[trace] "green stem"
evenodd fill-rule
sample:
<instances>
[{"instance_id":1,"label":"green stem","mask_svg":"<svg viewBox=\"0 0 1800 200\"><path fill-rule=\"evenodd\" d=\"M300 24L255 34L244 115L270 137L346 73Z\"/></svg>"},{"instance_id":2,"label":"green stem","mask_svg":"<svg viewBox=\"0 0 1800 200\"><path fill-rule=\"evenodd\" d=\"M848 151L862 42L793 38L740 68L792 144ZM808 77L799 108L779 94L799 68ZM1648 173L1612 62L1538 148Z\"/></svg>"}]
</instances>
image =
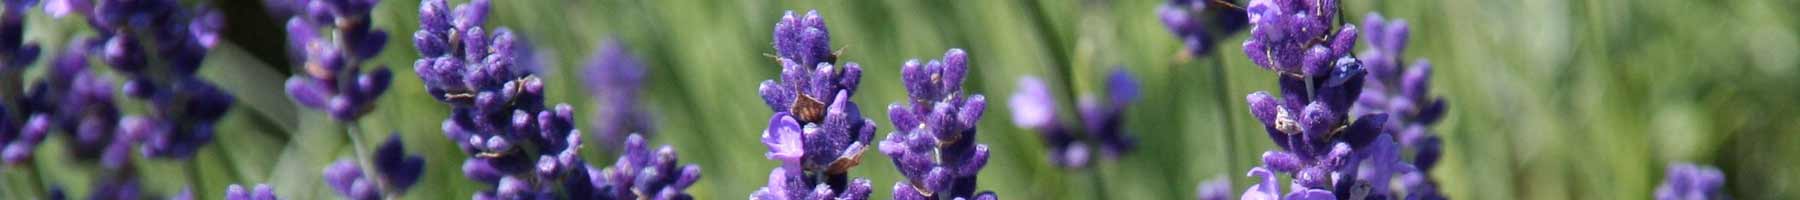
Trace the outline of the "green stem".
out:
<instances>
[{"instance_id":1,"label":"green stem","mask_svg":"<svg viewBox=\"0 0 1800 200\"><path fill-rule=\"evenodd\" d=\"M48 188L44 185L45 181L42 174L42 170L39 170L38 162L34 161L27 165L32 178L30 182L33 187L32 189L36 191L36 194L47 194Z\"/></svg>"},{"instance_id":2,"label":"green stem","mask_svg":"<svg viewBox=\"0 0 1800 200\"><path fill-rule=\"evenodd\" d=\"M208 199L204 193L206 192L200 192L200 188L203 187L202 182L203 178L200 173L199 169L201 166L199 159L195 158L188 158L185 169L188 174L189 184L188 189L195 199Z\"/></svg>"},{"instance_id":3,"label":"green stem","mask_svg":"<svg viewBox=\"0 0 1800 200\"><path fill-rule=\"evenodd\" d=\"M1217 111L1224 122L1224 130L1221 135L1223 135L1226 158L1226 169L1228 174L1241 172L1235 169L1236 155L1235 150L1235 123L1232 117L1229 104L1231 98L1229 92L1230 88L1229 83L1226 79L1226 66L1218 51L1212 51L1211 56L1214 64L1213 69L1213 74L1214 84L1217 88L1215 96L1216 100Z\"/></svg>"},{"instance_id":4,"label":"green stem","mask_svg":"<svg viewBox=\"0 0 1800 200\"><path fill-rule=\"evenodd\" d=\"M1097 163L1095 167L1087 170L1090 183L1095 191L1095 199L1113 199L1108 197L1107 185L1103 182L1105 182L1100 173L1102 172Z\"/></svg>"}]
</instances>

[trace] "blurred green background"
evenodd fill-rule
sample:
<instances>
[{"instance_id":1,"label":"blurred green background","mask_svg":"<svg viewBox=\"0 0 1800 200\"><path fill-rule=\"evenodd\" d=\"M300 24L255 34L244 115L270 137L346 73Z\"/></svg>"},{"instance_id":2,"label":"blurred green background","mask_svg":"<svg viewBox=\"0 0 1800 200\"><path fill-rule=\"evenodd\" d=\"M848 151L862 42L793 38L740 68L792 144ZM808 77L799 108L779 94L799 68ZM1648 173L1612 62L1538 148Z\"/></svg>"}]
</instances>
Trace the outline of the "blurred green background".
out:
<instances>
[{"instance_id":1,"label":"blurred green background","mask_svg":"<svg viewBox=\"0 0 1800 200\"><path fill-rule=\"evenodd\" d=\"M1200 180L1229 176L1238 193L1253 181L1242 175L1271 144L1247 113L1242 95L1275 88L1273 76L1247 62L1238 49L1243 33L1224 38L1217 56L1181 58L1179 43L1162 27L1153 10L1163 1L980 0L869 1L663 0L569 1L496 1L489 27L509 27L529 38L549 61L544 70L551 102L569 102L585 115L596 111L581 84L579 68L601 40L616 36L649 66L645 101L657 122L652 144L674 144L683 161L704 167L703 180L689 192L702 199L740 199L763 185L776 162L765 160L758 138L770 113L756 93L757 82L778 77L779 66L769 61L771 29L784 10L819 9L829 23L834 47L845 48L843 60L860 63L866 72L855 100L872 112L905 98L897 67L908 58L938 58L948 48L965 48L971 56L972 70L966 89L991 98L978 141L989 144L995 153L979 184L1007 199L1191 199ZM1647 199L1671 161L1717 165L1727 174L1729 193L1739 199L1800 199L1800 105L1800 16L1792 13L1800 4L1789 0L1437 0L1345 0L1345 15L1356 20L1373 11L1412 22L1413 34L1405 59L1426 58L1436 65L1432 92L1450 100L1448 119L1434 129L1446 138L1444 163L1432 175L1450 196L1462 199ZM285 19L268 16L258 0L213 1L228 14L228 41L209 55L203 74L237 94L241 102L222 123L216 141L191 162L138 159L149 193L172 194L196 179L203 199L218 199L228 183L268 183L288 199L337 198L320 180L321 169L332 160L351 156L343 128L320 112L297 108L282 92L282 81L292 73L279 27ZM1005 102L1021 76L1043 76L1060 99L1064 120L1071 120L1074 97L1097 89L1106 69L1124 65L1143 82L1145 99L1127 110L1129 128L1141 142L1139 151L1084 171L1051 167L1036 133L1013 126ZM464 156L440 134L439 125L448 110L428 97L410 67L417 55L408 36L417 28L417 1L382 1L373 20L393 38L376 61L397 71L395 89L381 98L375 113L359 122L366 141L379 141L389 131L401 134L411 150L428 157L427 175L406 199L463 199L485 186L463 178L459 167ZM67 149L58 133L40 149L33 164L3 168L5 199L32 199L43 185L61 185L83 198L96 168L59 159ZM27 37L55 50L71 37L90 33L77 19L54 20L33 9ZM852 175L872 179L875 199L887 199L893 183L901 179L886 156L871 151ZM591 145L585 155L590 163L608 164L614 160ZM864 113L879 123L878 138L892 130L884 112Z\"/></svg>"}]
</instances>

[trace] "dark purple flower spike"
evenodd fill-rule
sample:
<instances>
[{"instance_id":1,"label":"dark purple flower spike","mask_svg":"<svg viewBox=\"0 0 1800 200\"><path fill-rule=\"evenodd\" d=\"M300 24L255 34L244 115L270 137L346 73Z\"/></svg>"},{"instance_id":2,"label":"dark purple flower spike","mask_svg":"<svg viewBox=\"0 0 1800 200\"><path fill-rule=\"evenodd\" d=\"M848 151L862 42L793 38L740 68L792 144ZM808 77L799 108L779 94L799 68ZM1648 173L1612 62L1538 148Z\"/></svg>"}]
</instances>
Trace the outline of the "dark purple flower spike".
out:
<instances>
[{"instance_id":1,"label":"dark purple flower spike","mask_svg":"<svg viewBox=\"0 0 1800 200\"><path fill-rule=\"evenodd\" d=\"M235 101L234 97L210 82L196 75L206 55L218 42L218 32L223 25L222 14L208 8L187 9L175 0L54 0L46 3L45 12L58 17L73 13L87 16L89 24L98 34L90 38L78 38L56 65L82 69L86 64L74 55L86 55L93 51L108 65L126 79L121 89L129 97L146 102L147 113L123 117L117 131L131 141L135 141L143 154L158 158L188 159L203 145L212 142L214 124L227 113ZM90 130L103 129L97 122L89 125L63 125L68 126L87 126ZM90 137L78 142L98 142L105 137ZM105 150L109 160L115 157L112 152L127 152L118 150Z\"/></svg>"},{"instance_id":2,"label":"dark purple flower spike","mask_svg":"<svg viewBox=\"0 0 1800 200\"><path fill-rule=\"evenodd\" d=\"M1442 154L1441 139L1429 129L1438 122L1446 111L1444 98L1428 96L1428 87L1431 65L1424 58L1413 62L1411 67L1403 68L1401 60L1410 32L1407 23L1403 20L1388 21L1378 14L1370 13L1363 23L1369 48L1359 54L1369 72L1364 88L1351 112L1355 114L1374 113L1388 113L1393 119L1382 125L1389 135L1398 140L1399 147L1404 151L1414 152L1410 161L1412 165L1410 169L1405 169L1403 181L1410 195L1426 197L1441 198L1436 189L1435 183L1427 175Z\"/></svg>"},{"instance_id":3,"label":"dark purple flower spike","mask_svg":"<svg viewBox=\"0 0 1800 200\"><path fill-rule=\"evenodd\" d=\"M1658 200L1706 200L1729 199L1724 190L1725 176L1719 169L1709 166L1698 165L1687 163L1674 163L1668 165L1663 182L1656 187L1654 198Z\"/></svg>"},{"instance_id":4,"label":"dark purple flower spike","mask_svg":"<svg viewBox=\"0 0 1800 200\"><path fill-rule=\"evenodd\" d=\"M1253 28L1251 38L1244 43L1244 51L1253 62L1263 68L1276 72L1281 94L1277 96L1260 91L1246 97L1252 115L1263 124L1269 137L1282 149L1264 152L1262 165L1251 169L1250 176L1262 178L1261 182L1245 191L1243 199L1433 199L1442 197L1431 190L1408 189L1406 195L1389 188L1390 181L1397 176L1407 179L1420 176L1420 166L1429 167L1429 161L1415 162L1426 165L1416 165L1400 160L1401 147L1388 124L1402 119L1383 112L1351 113L1351 109L1361 98L1370 72L1363 61L1349 54L1359 33L1357 27L1348 24L1334 28L1332 20L1337 18L1337 2L1333 0L1286 1L1276 0L1253 0L1246 8ZM1278 172L1292 176L1292 189L1284 194L1274 177ZM1377 41L1377 48L1393 45ZM1389 37L1382 33L1376 33L1374 37Z\"/></svg>"},{"instance_id":5,"label":"dark purple flower spike","mask_svg":"<svg viewBox=\"0 0 1800 200\"><path fill-rule=\"evenodd\" d=\"M1086 138L1094 141L1098 146L1104 158L1115 159L1134 148L1136 141L1126 133L1123 116L1125 109L1138 98L1139 86L1136 80L1123 68L1117 68L1108 75L1105 88L1106 98L1098 98L1088 95L1083 95L1076 106ZM1042 82L1034 77L1027 77L1020 80L1020 90L1009 101L1016 125L1038 131L1050 147L1052 164L1063 167L1084 167L1090 154L1083 139L1071 133L1072 128L1060 122L1056 113L1056 102Z\"/></svg>"},{"instance_id":6,"label":"dark purple flower spike","mask_svg":"<svg viewBox=\"0 0 1800 200\"><path fill-rule=\"evenodd\" d=\"M224 199L229 200L279 200L279 199L270 186L265 184L257 184L253 190L247 190L242 186L235 184L233 184L228 186Z\"/></svg>"},{"instance_id":7,"label":"dark purple flower spike","mask_svg":"<svg viewBox=\"0 0 1800 200\"><path fill-rule=\"evenodd\" d=\"M880 151L892 158L896 167L907 179L894 185L894 198L899 199L988 199L995 198L992 192L976 192L976 175L986 164L990 154L986 145L975 141L977 132L976 125L982 115L986 105L985 97L978 94L965 96L962 86L969 70L967 53L960 49L950 49L942 59L922 63L916 59L905 62L901 70L903 83L909 94L908 104L896 103L889 105L891 120L897 130L884 139L879 146Z\"/></svg>"},{"instance_id":8,"label":"dark purple flower spike","mask_svg":"<svg viewBox=\"0 0 1800 200\"><path fill-rule=\"evenodd\" d=\"M692 199L683 191L698 180L700 169L695 165L677 166L674 149L666 146L651 152L642 136L632 135L625 140L619 160L611 167L600 169L586 163L579 154L583 135L576 127L573 107L566 104L547 106L544 101L545 84L518 58L522 47L518 36L503 27L487 33L484 28L490 1L476 0L451 8L445 0L426 0L420 4L420 30L414 33L414 47L424 56L416 61L414 68L429 94L452 109L451 115L442 124L443 134L468 155L461 168L466 178L493 186L473 194L473 199L528 199L551 198L587 199Z\"/></svg>"},{"instance_id":9,"label":"dark purple flower spike","mask_svg":"<svg viewBox=\"0 0 1800 200\"><path fill-rule=\"evenodd\" d=\"M1063 167L1085 167L1090 155L1087 145L1076 136L1071 128L1061 122L1057 108L1057 102L1043 81L1035 77L1024 77L1019 80L1019 90L1009 98L1008 104L1012 114L1014 125L1037 131L1044 141L1048 148L1049 158L1053 165Z\"/></svg>"},{"instance_id":10,"label":"dark purple flower spike","mask_svg":"<svg viewBox=\"0 0 1800 200\"><path fill-rule=\"evenodd\" d=\"M626 135L634 133L648 135L654 131L650 113L644 110L639 100L647 73L645 65L629 52L620 41L610 39L601 43L598 51L591 56L582 72L588 93L593 97L599 108L593 117L591 129L595 130L596 139L590 140L615 152Z\"/></svg>"},{"instance_id":11,"label":"dark purple flower spike","mask_svg":"<svg viewBox=\"0 0 1800 200\"><path fill-rule=\"evenodd\" d=\"M1159 18L1167 29L1182 42L1186 54L1190 56L1196 56L1212 53L1219 39L1240 31L1245 27L1246 15L1244 10L1214 3L1215 0L1172 0L1158 7L1156 11ZM1228 3L1236 0L1220 0Z\"/></svg>"},{"instance_id":12,"label":"dark purple flower spike","mask_svg":"<svg viewBox=\"0 0 1800 200\"><path fill-rule=\"evenodd\" d=\"M364 200L381 199L402 194L421 177L424 170L424 158L417 155L405 155L404 146L398 134L392 134L384 143L378 146L372 161L375 170L373 175L361 168L356 160L338 160L324 170L324 181L344 198Z\"/></svg>"},{"instance_id":13,"label":"dark purple flower spike","mask_svg":"<svg viewBox=\"0 0 1800 200\"><path fill-rule=\"evenodd\" d=\"M304 107L325 111L336 120L352 122L372 111L375 100L383 94L391 83L392 73L383 65L367 71L363 70L363 61L370 60L383 49L388 39L387 31L373 28L370 12L378 1L368 0L328 1L324 0L269 0L276 5L292 5L285 10L299 14L289 18L286 25L289 36L288 41L291 49L302 57L299 64L304 72L287 80L286 89L290 97Z\"/></svg>"},{"instance_id":14,"label":"dark purple flower spike","mask_svg":"<svg viewBox=\"0 0 1800 200\"><path fill-rule=\"evenodd\" d=\"M872 142L876 126L873 120L862 116L858 104L850 100L859 84L862 68L856 63L838 63L837 54L830 49L829 35L823 20L817 11L810 11L801 17L789 10L773 30L776 60L782 68L780 80L764 80L758 89L765 102L775 113L771 118L769 127L763 132L762 141L770 149L766 155L769 159L783 162L782 167L772 170L770 183L749 197L753 199L807 199L818 198L867 199L870 186L866 178L849 178L848 171L862 162L862 155Z\"/></svg>"}]
</instances>

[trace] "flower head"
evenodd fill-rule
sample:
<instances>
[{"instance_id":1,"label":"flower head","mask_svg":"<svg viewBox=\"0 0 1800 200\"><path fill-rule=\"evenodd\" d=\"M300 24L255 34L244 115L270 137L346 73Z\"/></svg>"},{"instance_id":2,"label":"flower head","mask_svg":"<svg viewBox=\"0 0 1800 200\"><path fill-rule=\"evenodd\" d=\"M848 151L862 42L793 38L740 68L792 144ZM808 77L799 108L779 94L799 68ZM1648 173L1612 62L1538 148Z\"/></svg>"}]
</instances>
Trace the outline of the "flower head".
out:
<instances>
[{"instance_id":1,"label":"flower head","mask_svg":"<svg viewBox=\"0 0 1800 200\"><path fill-rule=\"evenodd\" d=\"M1079 100L1078 107L1085 125L1087 132L1098 140L1102 154L1110 158L1114 158L1134 148L1136 141L1125 132L1123 115L1125 108L1138 99L1139 86L1136 80L1123 68L1116 68L1107 78L1106 88L1107 96L1104 101L1085 95Z\"/></svg>"},{"instance_id":2,"label":"flower head","mask_svg":"<svg viewBox=\"0 0 1800 200\"><path fill-rule=\"evenodd\" d=\"M244 187L236 184L233 184L228 186L224 199L229 200L277 200L279 199L273 191L273 190L269 185L263 184L257 184L253 190L245 190Z\"/></svg>"},{"instance_id":3,"label":"flower head","mask_svg":"<svg viewBox=\"0 0 1800 200\"><path fill-rule=\"evenodd\" d=\"M608 148L616 148L626 135L633 133L648 134L654 131L649 113L645 111L639 101L646 74L645 66L618 41L609 39L601 44L596 54L590 57L582 73L589 93L598 103L599 111L595 112L592 129L596 130L597 142Z\"/></svg>"},{"instance_id":4,"label":"flower head","mask_svg":"<svg viewBox=\"0 0 1800 200\"><path fill-rule=\"evenodd\" d=\"M1085 143L1080 140L1071 129L1061 122L1058 118L1057 102L1043 81L1035 77L1024 77L1019 80L1019 90L1009 98L1008 104L1012 113L1014 124L1018 126L1037 131L1048 147L1049 158L1054 165L1065 167L1081 167L1086 165L1090 154Z\"/></svg>"},{"instance_id":5,"label":"flower head","mask_svg":"<svg viewBox=\"0 0 1800 200\"><path fill-rule=\"evenodd\" d=\"M896 199L970 198L974 199L993 198L992 192L976 192L976 175L985 166L990 155L988 147L975 141L977 132L976 125L982 115L986 105L985 97L978 94L965 96L962 86L968 71L967 53L960 49L948 50L942 59L922 63L918 60L909 60L902 67L902 80L909 94L908 104L894 103L889 106L891 121L897 129L879 144L880 151L892 158L896 167L907 180L896 183L894 193Z\"/></svg>"},{"instance_id":6,"label":"flower head","mask_svg":"<svg viewBox=\"0 0 1800 200\"><path fill-rule=\"evenodd\" d=\"M869 186L867 179L847 177L849 169L861 164L862 155L872 141L876 126L873 120L863 116L858 105L850 99L858 86L862 70L857 63L837 63L837 56L830 50L829 37L822 18L817 11L810 11L804 16L797 16L790 10L774 28L774 47L777 52L777 61L782 67L780 80L764 80L758 89L765 102L775 113L771 117L769 127L763 132L762 141L769 150L765 155L770 159L783 162L783 166L772 171L770 184L750 196L756 199L800 199L830 197L853 199L866 199Z\"/></svg>"},{"instance_id":7,"label":"flower head","mask_svg":"<svg viewBox=\"0 0 1800 200\"><path fill-rule=\"evenodd\" d=\"M373 102L386 91L391 82L392 74L384 65L368 71L362 70L362 62L371 59L383 49L388 38L386 31L373 28L370 12L376 1L368 0L330 1L318 0L269 0L273 2L290 2L294 5L304 5L290 10L305 10L320 9L324 11L308 11L290 18L287 23L289 46L303 57L301 64L306 72L287 79L286 92L299 104L308 108L327 111L334 119L342 121L353 121L373 110Z\"/></svg>"},{"instance_id":8,"label":"flower head","mask_svg":"<svg viewBox=\"0 0 1800 200\"><path fill-rule=\"evenodd\" d=\"M797 15L792 11L787 11L776 25L773 35L774 47L779 57L793 60L797 64L803 66L812 66L821 63L836 63L837 55L831 50L829 32L822 17L815 9L802 15Z\"/></svg>"},{"instance_id":9,"label":"flower head","mask_svg":"<svg viewBox=\"0 0 1800 200\"><path fill-rule=\"evenodd\" d=\"M1235 33L1243 29L1245 25L1246 12L1240 9L1209 5L1209 0L1172 0L1156 8L1157 14L1166 28L1181 41L1187 54L1192 55L1201 55L1211 53L1220 36ZM1229 2L1233 0L1225 0Z\"/></svg>"},{"instance_id":10,"label":"flower head","mask_svg":"<svg viewBox=\"0 0 1800 200\"><path fill-rule=\"evenodd\" d=\"M1667 168L1664 181L1656 187L1655 198L1659 200L1694 200L1717 199L1729 199L1723 191L1725 182L1724 174L1714 167L1683 163L1673 163Z\"/></svg>"},{"instance_id":11,"label":"flower head","mask_svg":"<svg viewBox=\"0 0 1800 200\"><path fill-rule=\"evenodd\" d=\"M1337 0L1252 0L1245 9L1248 15L1248 20L1252 26L1250 38L1243 43L1243 51L1254 63L1262 68L1288 74L1297 74L1309 77L1329 76L1333 62L1348 55L1350 50L1355 44L1356 30L1354 26L1346 25L1334 32L1332 22L1337 16Z\"/></svg>"},{"instance_id":12,"label":"flower head","mask_svg":"<svg viewBox=\"0 0 1800 200\"><path fill-rule=\"evenodd\" d=\"M232 95L210 82L196 75L206 55L217 43L219 29L223 26L222 13L203 7L191 9L183 8L179 2L170 0L99 0L95 3L84 0L56 0L48 3L45 9L55 17L72 13L86 15L90 26L96 30L97 35L90 38L78 38L65 56L80 55L96 52L98 57L126 79L120 89L129 97L146 102L148 113L126 116L121 119L118 132L139 143L140 152L151 157L188 159L203 145L212 142L214 124L227 113L236 100ZM84 65L79 58L59 58L59 65L78 66Z\"/></svg>"},{"instance_id":13,"label":"flower head","mask_svg":"<svg viewBox=\"0 0 1800 200\"><path fill-rule=\"evenodd\" d=\"M1110 159L1118 157L1134 148L1136 141L1126 133L1123 116L1125 109L1138 98L1139 85L1124 68L1117 68L1108 75L1105 88L1106 98L1097 98L1091 95L1082 95L1077 104L1077 110L1087 138L1097 143L1103 156ZM1014 124L1040 132L1040 136L1044 137L1046 144L1051 146L1050 155L1054 165L1064 167L1081 167L1085 165L1089 155L1086 144L1078 137L1070 132L1074 129L1058 121L1056 111L1056 102L1042 82L1034 77L1027 77L1020 80L1020 91L1009 100L1009 106L1013 109Z\"/></svg>"},{"instance_id":14,"label":"flower head","mask_svg":"<svg viewBox=\"0 0 1800 200\"><path fill-rule=\"evenodd\" d=\"M424 158L417 155L405 155L404 146L397 134L392 134L384 143L377 147L371 162L374 164L375 174L371 175L360 168L355 160L340 160L327 167L323 173L327 184L345 198L350 199L380 199L391 194L399 194L403 193L420 178L424 170Z\"/></svg>"},{"instance_id":15,"label":"flower head","mask_svg":"<svg viewBox=\"0 0 1800 200\"><path fill-rule=\"evenodd\" d=\"M1225 200L1230 199L1230 195L1232 194L1230 179L1226 177L1218 177L1201 183L1197 189L1196 200Z\"/></svg>"}]
</instances>

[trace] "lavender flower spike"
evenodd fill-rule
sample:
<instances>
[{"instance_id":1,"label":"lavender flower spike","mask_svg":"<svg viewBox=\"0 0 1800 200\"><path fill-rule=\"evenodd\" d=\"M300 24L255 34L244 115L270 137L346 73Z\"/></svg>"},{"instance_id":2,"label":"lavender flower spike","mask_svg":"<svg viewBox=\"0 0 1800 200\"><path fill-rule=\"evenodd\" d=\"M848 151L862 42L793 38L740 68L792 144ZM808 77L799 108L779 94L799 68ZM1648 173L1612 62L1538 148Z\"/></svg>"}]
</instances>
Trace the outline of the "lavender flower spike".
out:
<instances>
[{"instance_id":1,"label":"lavender flower spike","mask_svg":"<svg viewBox=\"0 0 1800 200\"><path fill-rule=\"evenodd\" d=\"M1048 148L1049 158L1054 166L1075 168L1083 167L1087 164L1090 153L1085 143L1075 136L1073 131L1058 119L1057 103L1047 87L1040 78L1027 76L1019 79L1019 90L1009 99L1008 103L1015 125L1039 132Z\"/></svg>"},{"instance_id":2,"label":"lavender flower spike","mask_svg":"<svg viewBox=\"0 0 1800 200\"><path fill-rule=\"evenodd\" d=\"M908 104L894 103L889 106L891 121L897 129L879 144L880 151L892 158L896 167L908 180L895 183L893 196L897 199L991 199L996 197L992 192L976 192L976 175L985 166L990 155L988 147L975 141L977 133L976 125L986 106L986 98L978 94L965 96L962 86L968 71L968 56L962 49L950 49L941 59L922 63L915 59L906 62L901 69L903 82L909 94Z\"/></svg>"},{"instance_id":3,"label":"lavender flower spike","mask_svg":"<svg viewBox=\"0 0 1800 200\"><path fill-rule=\"evenodd\" d=\"M1232 192L1231 189L1230 179L1226 177L1218 177L1201 183L1197 189L1196 200L1229 200Z\"/></svg>"},{"instance_id":4,"label":"lavender flower spike","mask_svg":"<svg viewBox=\"0 0 1800 200\"><path fill-rule=\"evenodd\" d=\"M1017 125L1037 131L1044 137L1046 144L1051 146L1050 160L1058 167L1085 167L1089 153L1085 143L1070 132L1072 128L1066 126L1056 119L1056 102L1040 80L1034 77L1027 77L1020 80L1020 91L1009 100ZM1139 87L1137 83L1124 68L1117 68L1108 76L1105 90L1107 96L1104 100L1088 95L1082 95L1077 106L1084 130L1089 138L1099 145L1104 158L1113 159L1134 148L1135 140L1125 133L1123 121L1124 109L1138 98Z\"/></svg>"},{"instance_id":5,"label":"lavender flower spike","mask_svg":"<svg viewBox=\"0 0 1800 200\"><path fill-rule=\"evenodd\" d=\"M368 71L362 70L362 61L371 59L384 48L388 37L386 31L373 28L370 12L378 1L366 0L348 1L292 0L291 4L271 4L293 6L284 8L300 15L292 16L287 23L290 49L301 52L305 73L289 78L286 83L287 94L304 107L328 112L337 121L354 121L372 111L374 101L386 91L391 82L392 74L384 65Z\"/></svg>"},{"instance_id":6,"label":"lavender flower spike","mask_svg":"<svg viewBox=\"0 0 1800 200\"><path fill-rule=\"evenodd\" d=\"M1392 178L1404 174L1405 179L1414 180L1421 175L1417 167L1401 160L1399 144L1386 127L1390 118L1387 113L1349 113L1363 91L1367 72L1362 61L1348 53L1355 45L1358 32L1355 26L1346 24L1339 28L1330 25L1336 17L1337 4L1335 0L1301 1L1253 0L1246 9L1253 27L1251 39L1244 42L1244 50L1250 59L1261 67L1275 71L1281 93L1279 97L1260 91L1246 97L1252 116L1262 123L1270 138L1281 149L1264 152L1262 165L1252 169L1249 174L1262 180L1244 192L1243 199L1443 199L1432 190L1411 187L1405 195L1388 188ZM1275 179L1276 173L1284 173L1292 177L1290 191L1283 193Z\"/></svg>"},{"instance_id":7,"label":"lavender flower spike","mask_svg":"<svg viewBox=\"0 0 1800 200\"><path fill-rule=\"evenodd\" d=\"M1232 34L1242 30L1245 26L1246 15L1244 10L1221 6L1213 6L1210 2L1215 0L1171 0L1157 8L1157 13L1166 28L1181 41L1184 47L1184 53L1191 56L1204 55L1212 52L1217 40L1224 36ZM1235 2L1235 0L1223 0L1227 2Z\"/></svg>"},{"instance_id":8,"label":"lavender flower spike","mask_svg":"<svg viewBox=\"0 0 1800 200\"><path fill-rule=\"evenodd\" d=\"M647 72L643 63L630 53L619 40L609 39L600 44L600 49L589 59L583 72L588 93L594 98L599 111L594 113L592 129L596 130L594 134L601 146L608 148L617 148L626 135L633 133L649 135L653 130L650 113L646 112L639 103L640 93L643 88Z\"/></svg>"},{"instance_id":9,"label":"lavender flower spike","mask_svg":"<svg viewBox=\"0 0 1800 200\"><path fill-rule=\"evenodd\" d=\"M1655 198L1659 200L1706 200L1729 199L1722 189L1725 182L1724 174L1715 167L1683 163L1670 164L1666 172L1664 181L1656 187Z\"/></svg>"},{"instance_id":10,"label":"lavender flower spike","mask_svg":"<svg viewBox=\"0 0 1800 200\"><path fill-rule=\"evenodd\" d=\"M1442 154L1441 138L1431 131L1430 127L1441 121L1443 115L1447 111L1443 97L1432 97L1427 94L1431 65L1423 59L1413 62L1411 67L1402 68L1401 56L1409 36L1408 24L1402 20L1389 21L1372 12L1366 18L1363 27L1367 30L1365 40L1369 48L1359 54L1365 61L1369 73L1364 85L1364 92L1360 94L1354 107L1352 114L1387 113L1394 118L1383 125L1388 134L1398 140L1399 148L1415 152L1410 160L1411 168L1406 170L1402 181L1410 195L1439 198L1435 183L1427 176Z\"/></svg>"},{"instance_id":11,"label":"lavender flower spike","mask_svg":"<svg viewBox=\"0 0 1800 200\"><path fill-rule=\"evenodd\" d=\"M1107 158L1117 158L1122 154L1135 148L1136 141L1125 132L1123 115L1125 108L1137 100L1139 93L1139 84L1124 67L1114 69L1107 78L1106 89L1107 97L1104 102L1093 97L1084 95L1077 105L1088 133L1098 140L1102 154Z\"/></svg>"},{"instance_id":12,"label":"lavender flower spike","mask_svg":"<svg viewBox=\"0 0 1800 200\"><path fill-rule=\"evenodd\" d=\"M212 142L214 124L227 113L236 100L233 96L210 82L196 75L206 55L217 43L218 31L223 25L222 14L208 8L185 9L178 1L156 0L101 0L91 3L85 0L57 0L45 7L53 15L64 15L71 13L86 15L90 26L99 34L91 38L77 38L84 51L98 52L101 60L127 79L121 89L128 96L146 102L148 113L125 117L123 121L133 121L130 126L121 125L119 132L135 140L142 153L151 157L183 159L190 158L203 145Z\"/></svg>"},{"instance_id":13,"label":"lavender flower spike","mask_svg":"<svg viewBox=\"0 0 1800 200\"><path fill-rule=\"evenodd\" d=\"M229 200L277 200L279 199L273 191L273 190L269 185L263 184L257 184L253 190L246 190L241 185L233 184L228 186L224 199Z\"/></svg>"},{"instance_id":14,"label":"lavender flower spike","mask_svg":"<svg viewBox=\"0 0 1800 200\"><path fill-rule=\"evenodd\" d=\"M646 147L644 138L636 135L627 136L622 153L614 166L600 169L586 163L579 154L584 135L576 127L573 107L566 104L547 106L544 101L544 82L518 60L519 37L503 27L488 34L483 27L490 2L486 0L474 0L451 9L445 0L426 0L420 4L420 30L414 33L414 46L424 57L416 61L414 69L425 84L427 93L451 108L452 113L442 124L443 134L471 157L464 160L462 170L466 178L492 186L473 195L472 199L528 199L551 198L587 199L692 199L683 191L699 179L699 168L693 165L677 166L673 148L666 146L653 152Z\"/></svg>"},{"instance_id":15,"label":"lavender flower spike","mask_svg":"<svg viewBox=\"0 0 1800 200\"><path fill-rule=\"evenodd\" d=\"M405 155L404 148L398 134L392 134L383 144L379 145L374 153L373 162L375 166L375 174L371 175L360 168L354 160L340 160L325 169L324 178L328 184L341 195L348 199L381 199L392 194L402 194L421 177L424 169L424 158L417 155Z\"/></svg>"},{"instance_id":16,"label":"lavender flower spike","mask_svg":"<svg viewBox=\"0 0 1800 200\"><path fill-rule=\"evenodd\" d=\"M774 44L782 70L780 80L764 80L758 90L765 102L775 113L763 135L763 143L771 150L765 155L770 159L784 162L782 167L772 170L770 184L750 196L754 199L801 199L831 197L845 199L867 199L870 187L866 179L848 177L848 171L861 163L862 155L873 139L876 126L873 120L862 116L859 106L849 98L858 87L862 69L857 63L837 63L837 56L830 50L828 33L817 11L808 12L805 16L797 16L790 10L774 28Z\"/></svg>"}]
</instances>

